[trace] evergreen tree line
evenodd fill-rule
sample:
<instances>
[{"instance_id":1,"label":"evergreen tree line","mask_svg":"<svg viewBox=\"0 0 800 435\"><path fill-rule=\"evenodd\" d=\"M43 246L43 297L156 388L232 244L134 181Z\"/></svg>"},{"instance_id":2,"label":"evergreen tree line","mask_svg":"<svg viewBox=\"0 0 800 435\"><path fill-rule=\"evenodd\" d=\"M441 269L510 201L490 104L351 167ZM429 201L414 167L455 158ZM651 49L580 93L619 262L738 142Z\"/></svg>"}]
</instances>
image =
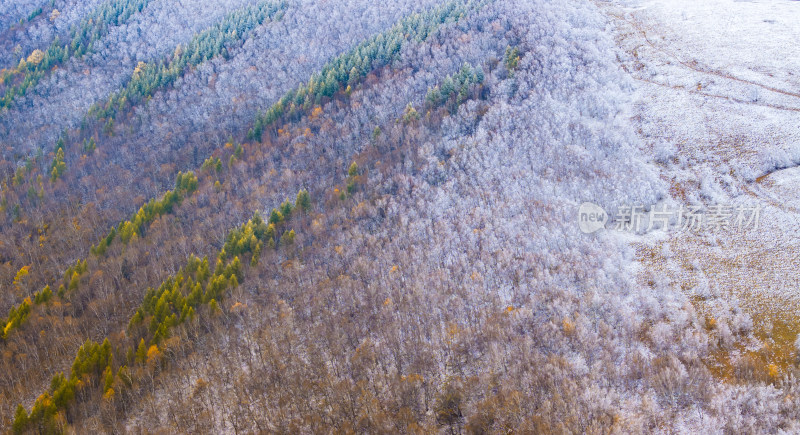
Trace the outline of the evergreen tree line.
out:
<instances>
[{"instance_id":1,"label":"evergreen tree line","mask_svg":"<svg viewBox=\"0 0 800 435\"><path fill-rule=\"evenodd\" d=\"M218 56L226 56L229 50L241 45L251 31L269 19L280 19L286 7L286 2L262 1L255 5L244 7L233 12L212 27L199 33L186 45L179 45L171 57L152 64L140 64L134 72L130 80L121 91L113 94L103 103L94 104L88 115L100 118L108 118L110 123L128 104L135 105L153 94L156 90L170 86L189 69L197 66L206 61Z\"/></svg>"},{"instance_id":2,"label":"evergreen tree line","mask_svg":"<svg viewBox=\"0 0 800 435\"><path fill-rule=\"evenodd\" d=\"M256 265L263 245L277 246L277 239L284 245L291 245L295 236L294 230L283 230L283 225L292 212L307 213L312 207L307 190L300 190L294 204L287 200L279 208L272 209L270 223L264 222L258 212L242 226L231 231L217 257L213 274L207 257L200 259L193 254L189 257L185 266L174 275L166 279L157 289L149 288L140 306L132 316L128 325L128 333L139 346L120 349L119 355L125 355L125 362L114 371L112 347L107 337L101 345L88 339L77 353L68 379L61 372L53 376L49 390L38 397L29 414L21 404L17 407L12 427L14 433L34 432L59 433L63 430L64 414L77 397L87 397L91 392L90 388L103 387L100 391L104 397L114 396L117 390L131 387L132 383L127 365L151 366L160 354L159 345L168 337L172 328L194 318L196 309L203 305L209 313L219 312L219 302L225 295L227 290L237 287L245 276L240 256L250 256L250 266ZM272 216L284 218L273 222Z\"/></svg>"},{"instance_id":3,"label":"evergreen tree line","mask_svg":"<svg viewBox=\"0 0 800 435\"><path fill-rule=\"evenodd\" d=\"M313 99L318 102L322 94L314 93L321 77L331 77L335 84L341 77L349 86L364 78L369 71L389 64L398 58L403 44L408 41L421 42L428 38L442 24L459 20L467 13L485 5L486 1L468 1L456 0L432 10L405 18L385 32L372 37L354 48L348 53L337 58L325 65L322 70L311 77L306 85L291 91L263 115L258 116L255 127L247 134L254 137L256 130L260 138L263 126L274 122L283 112L282 107L286 104L294 111L300 106L289 102L302 96L303 108L308 104L312 95L318 95ZM122 222L91 248L92 254L102 256L116 237L126 244L136 235L141 237L148 224L163 214L171 213L173 208L197 188L197 177L191 171L184 174L178 173L175 190L169 191L159 200L152 199L138 210L131 219ZM240 29L253 28L255 21L262 22L268 17L274 17L286 7L285 2L277 3L262 2L258 5L236 11L214 27L200 35L239 34ZM482 70L466 66L456 76L447 78L460 85L482 81ZM62 175L65 169L63 154L65 143L62 135L56 145L56 156L51 166L51 181ZM212 36L198 36L187 46L193 49L183 51L181 57L191 57L207 44L196 41L215 41ZM270 224L277 224L289 218L285 204L279 209L273 210L269 219ZM213 168L219 173L222 165L220 159L211 157L203 163L202 169ZM29 311L29 298L16 309L17 314ZM23 322L26 316L18 316L9 331ZM283 240L270 237L267 243L276 246ZM96 146L93 138L88 142L84 140L84 148ZM324 96L331 96L337 91L328 86ZM286 233L286 243L293 239L293 233ZM347 190L350 194L355 185L350 181ZM252 19L254 10L260 18ZM350 73L343 75L349 66ZM11 324L11 315L7 324Z\"/></svg>"},{"instance_id":4,"label":"evergreen tree line","mask_svg":"<svg viewBox=\"0 0 800 435\"><path fill-rule=\"evenodd\" d=\"M243 43L245 36L256 27L268 19L280 19L286 7L285 1L277 2L264 1L256 5L242 8L230 14L219 23L195 36L187 46L178 46L171 60L163 60L159 63L137 67L131 79L122 91L111 95L105 103L93 105L87 116L96 116L100 118L108 118L103 130L106 135L113 135L114 118L121 110L137 103L150 96L158 89L168 86L173 83L190 68L219 55L224 55L232 48ZM55 156L47 169L51 182L55 182L65 174L67 167L66 160L66 130L58 140L54 152ZM25 166L17 170L13 179L15 186L22 183L26 174L30 173L33 163L41 159L41 151L33 160L29 159ZM81 150L88 155L98 147L93 136L83 141ZM12 217L21 215L21 207L11 207ZM44 197L42 189L38 191L33 190L32 201L37 197ZM8 209L4 194L0 201L1 211ZM107 11L99 16L109 18L114 15Z\"/></svg>"},{"instance_id":5,"label":"evergreen tree line","mask_svg":"<svg viewBox=\"0 0 800 435\"><path fill-rule=\"evenodd\" d=\"M59 418L59 411L67 407L81 391L91 387L102 385L104 395L109 392L114 384L115 378L112 370L113 360L113 355L110 342L106 338L101 345L88 339L79 349L70 371L69 377L65 377L63 373L56 374L51 380L49 391L39 396L36 400L29 415L21 403L17 408L12 426L12 433L23 433L29 431L40 433L63 433L63 419ZM123 366L117 373L117 379L127 378L126 373L127 368Z\"/></svg>"},{"instance_id":6,"label":"evergreen tree line","mask_svg":"<svg viewBox=\"0 0 800 435\"><path fill-rule=\"evenodd\" d=\"M301 85L285 94L281 99L265 111L257 116L253 126L248 133L248 139L260 141L265 127L269 126L286 114L290 116L319 104L324 97L330 98L341 89L345 90L360 82L372 71L388 65L399 59L402 47L409 42L423 42L443 24L456 21L469 12L485 5L486 0L474 1L455 0L426 12L412 15L403 19L388 30L372 37L343 54L325 64L321 71L313 75L306 84Z\"/></svg>"},{"instance_id":7,"label":"evergreen tree line","mask_svg":"<svg viewBox=\"0 0 800 435\"><path fill-rule=\"evenodd\" d=\"M160 216L170 213L186 198L196 191L199 183L197 178L193 172L189 171L185 173L179 172L176 178L175 189L167 192L158 200L152 199L140 208L131 220L123 221L118 227L112 227L108 234L90 248L92 255L104 256L108 248L117 236L126 245L134 235L143 235L148 225ZM33 302L29 296L22 301L19 306L11 308L7 319L0 319L0 325L4 325L0 332L0 338L5 339L12 330L20 326L28 316L32 305L39 305L48 303L53 298L53 292L48 284L41 291L34 293ZM76 290L80 284L81 279L88 269L87 260L77 261L75 266L69 267L65 272L56 294L62 300L66 297L67 291L72 292Z\"/></svg>"},{"instance_id":8,"label":"evergreen tree line","mask_svg":"<svg viewBox=\"0 0 800 435\"><path fill-rule=\"evenodd\" d=\"M47 285L40 291L34 293L33 298L27 297L16 307L11 307L7 318L0 320L0 325L4 325L0 332L0 337L4 340L8 337L9 333L22 324L27 318L33 305L40 305L48 303L54 295L49 285ZM78 260L74 266L70 266L65 272L56 294L60 299L64 299L69 289L70 292L77 290L82 276L87 272L88 268L86 260Z\"/></svg>"},{"instance_id":9,"label":"evergreen tree line","mask_svg":"<svg viewBox=\"0 0 800 435\"><path fill-rule=\"evenodd\" d=\"M7 87L0 101L0 109L10 107L17 97L23 97L50 71L55 67L62 64L72 57L80 58L92 51L96 42L107 34L111 27L120 25L126 22L135 14L142 11L151 0L109 0L101 5L94 11L71 29L69 35L67 43L62 45L61 41L57 36L46 50L35 50L26 59L22 59L16 69L8 72L0 79L1 84L12 80L18 83Z\"/></svg>"},{"instance_id":10,"label":"evergreen tree line","mask_svg":"<svg viewBox=\"0 0 800 435\"><path fill-rule=\"evenodd\" d=\"M198 179L192 171L184 173L180 171L176 177L175 188L165 193L160 200L152 199L138 210L132 219L120 223L117 231L113 228L106 238L100 242L94 250L95 254L102 255L113 240L116 232L122 242L127 244L134 235L142 236L147 226L157 218L163 215L171 213L175 207L180 205L183 199L191 195L198 188Z\"/></svg>"}]
</instances>

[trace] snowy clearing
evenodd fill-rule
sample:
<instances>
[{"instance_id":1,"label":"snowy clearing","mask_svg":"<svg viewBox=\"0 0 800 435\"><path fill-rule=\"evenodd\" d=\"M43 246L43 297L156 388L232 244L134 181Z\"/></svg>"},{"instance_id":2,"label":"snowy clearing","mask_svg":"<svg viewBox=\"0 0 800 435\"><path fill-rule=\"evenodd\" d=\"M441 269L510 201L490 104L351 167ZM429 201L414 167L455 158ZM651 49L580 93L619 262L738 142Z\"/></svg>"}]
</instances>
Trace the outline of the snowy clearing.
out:
<instances>
[{"instance_id":1,"label":"snowy clearing","mask_svg":"<svg viewBox=\"0 0 800 435\"><path fill-rule=\"evenodd\" d=\"M637 83L635 119L646 153L653 155L674 199L680 204L755 206L762 208L759 228L741 232L728 231L687 234L670 233L664 241L639 243L640 259L645 266L645 275L666 276L697 302L698 307L716 316L729 317L743 309L765 332L769 340L779 341L771 335L773 321L797 325L800 294L796 285L800 261L800 168L800 58L796 49L800 34L800 4L792 1L670 0L624 1L599 4L606 14L620 49L622 66ZM790 336L797 335L797 328L790 328Z\"/></svg>"}]
</instances>

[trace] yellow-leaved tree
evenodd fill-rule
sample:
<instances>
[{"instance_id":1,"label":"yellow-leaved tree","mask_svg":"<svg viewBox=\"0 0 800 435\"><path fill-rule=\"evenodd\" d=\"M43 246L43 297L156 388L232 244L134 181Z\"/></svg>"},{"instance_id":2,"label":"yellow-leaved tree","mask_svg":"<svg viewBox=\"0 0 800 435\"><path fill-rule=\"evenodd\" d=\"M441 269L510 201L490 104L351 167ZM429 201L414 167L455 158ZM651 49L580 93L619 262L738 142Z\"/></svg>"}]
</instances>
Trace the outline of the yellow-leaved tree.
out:
<instances>
[{"instance_id":1,"label":"yellow-leaved tree","mask_svg":"<svg viewBox=\"0 0 800 435\"><path fill-rule=\"evenodd\" d=\"M27 63L30 63L36 65L40 63L44 58L44 53L43 51L39 49L35 49L28 57L26 60Z\"/></svg>"}]
</instances>

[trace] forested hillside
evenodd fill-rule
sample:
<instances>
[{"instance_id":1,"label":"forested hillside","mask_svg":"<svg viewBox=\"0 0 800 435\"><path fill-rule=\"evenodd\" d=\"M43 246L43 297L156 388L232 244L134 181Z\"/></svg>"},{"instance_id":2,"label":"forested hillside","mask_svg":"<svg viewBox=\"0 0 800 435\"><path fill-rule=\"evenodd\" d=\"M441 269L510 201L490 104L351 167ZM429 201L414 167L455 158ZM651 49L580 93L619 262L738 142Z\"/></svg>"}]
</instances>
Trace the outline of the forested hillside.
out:
<instances>
[{"instance_id":1,"label":"forested hillside","mask_svg":"<svg viewBox=\"0 0 800 435\"><path fill-rule=\"evenodd\" d=\"M759 346L751 318L735 308L710 319L689 296L656 274L642 270L641 253L620 233L581 234L576 223L577 205L590 200L611 211L618 204L656 204L673 196L630 118L635 85L625 73L602 11L590 1L452 0L448 1L176 0L48 1L3 2L0 6L0 312L0 430L16 433L158 432L203 433L507 433L791 432L799 430L800 406L795 360L776 366L769 356L728 359L733 376L720 376L715 364L734 347Z\"/></svg>"}]
</instances>

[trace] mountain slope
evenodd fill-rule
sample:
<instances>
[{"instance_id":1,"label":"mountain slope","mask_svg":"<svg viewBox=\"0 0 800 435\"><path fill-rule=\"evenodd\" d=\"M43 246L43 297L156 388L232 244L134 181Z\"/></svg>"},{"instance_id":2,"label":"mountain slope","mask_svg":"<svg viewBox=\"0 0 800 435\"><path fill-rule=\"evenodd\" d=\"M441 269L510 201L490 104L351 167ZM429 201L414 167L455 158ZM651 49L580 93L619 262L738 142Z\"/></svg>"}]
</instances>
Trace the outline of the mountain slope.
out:
<instances>
[{"instance_id":1,"label":"mountain slope","mask_svg":"<svg viewBox=\"0 0 800 435\"><path fill-rule=\"evenodd\" d=\"M681 288L680 273L694 245L658 232L635 235L610 229L584 235L577 224L579 206L588 200L608 211L625 204L650 206L721 195L713 183L682 191L673 182L714 168L718 149L697 144L699 163L680 165L681 156L652 137L688 125L661 84L646 84L679 67L637 44L648 40L636 33L640 11L632 6L580 1L454 1L445 3L407 2L393 4L290 1L280 19L257 26L240 44L180 75L175 83L69 129L52 153L24 161L23 142L12 142L3 194L1 303L13 310L0 323L0 428L17 432L75 432L508 433L657 433L794 432L800 417L794 362L783 361L776 372L745 351L763 343L762 330L731 300ZM753 160L730 161L737 187L752 184ZM171 21L154 18L154 28L169 29ZM774 157L769 150L756 150L763 163ZM108 75L132 74L109 64ZM8 120L15 130L26 130L19 120ZM701 270L708 255L693 262ZM735 377L718 368L728 363Z\"/></svg>"}]
</instances>

